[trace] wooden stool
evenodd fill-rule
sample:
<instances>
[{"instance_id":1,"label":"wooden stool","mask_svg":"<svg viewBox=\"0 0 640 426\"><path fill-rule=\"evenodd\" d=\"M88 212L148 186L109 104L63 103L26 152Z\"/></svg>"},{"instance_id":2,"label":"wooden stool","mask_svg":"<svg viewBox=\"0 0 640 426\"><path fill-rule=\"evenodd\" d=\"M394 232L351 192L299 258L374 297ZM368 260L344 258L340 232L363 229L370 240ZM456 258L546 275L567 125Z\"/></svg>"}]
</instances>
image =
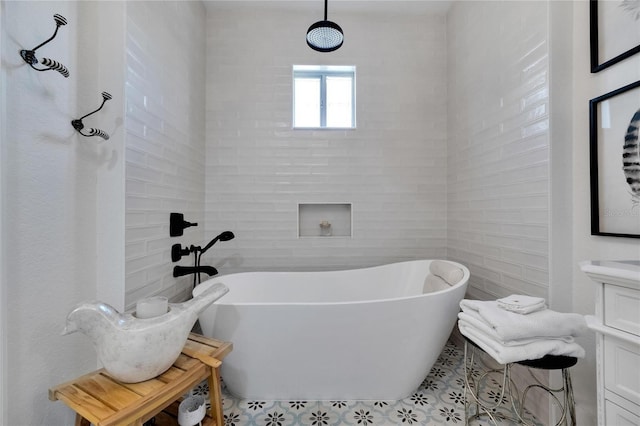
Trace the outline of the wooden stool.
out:
<instances>
[{"instance_id":1,"label":"wooden stool","mask_svg":"<svg viewBox=\"0 0 640 426\"><path fill-rule=\"evenodd\" d=\"M76 426L93 424L97 426L118 425L141 425L160 413L166 408L176 403L186 392L207 378L210 391L211 409L203 421L203 425L223 426L222 397L219 370L222 360L232 349L232 343L220 341L191 333L180 355L171 368L155 378L139 383L122 383L113 378L103 369L82 376L74 380L49 389L49 399L53 401L60 400L76 412Z\"/></svg>"},{"instance_id":2,"label":"wooden stool","mask_svg":"<svg viewBox=\"0 0 640 426\"><path fill-rule=\"evenodd\" d=\"M476 349L484 352L475 342L463 335L465 339L464 354L464 377L465 385L464 394L465 416L465 424L482 416L487 416L495 426L500 418L510 420L517 424L532 425L524 419L524 408L528 393L531 389L536 388L546 391L556 402L561 410L561 417L555 426L566 424L572 426L576 426L575 403L569 369L577 363L577 357L546 355L540 359L519 361L502 365L502 368L487 368L477 379L473 378L474 353ZM511 378L511 369L514 364L518 364L531 368L549 370L561 370L563 385L557 389L553 389L539 382L537 378L531 373L535 383L528 385L521 395ZM493 404L482 401L479 394L482 382L495 373L502 375L501 394L495 398ZM506 401L510 401L513 417L498 413L497 409ZM476 409L474 414L469 417L469 410L471 403L475 404ZM564 397L562 403L555 393L562 393ZM467 350L470 344L471 351Z\"/></svg>"}]
</instances>

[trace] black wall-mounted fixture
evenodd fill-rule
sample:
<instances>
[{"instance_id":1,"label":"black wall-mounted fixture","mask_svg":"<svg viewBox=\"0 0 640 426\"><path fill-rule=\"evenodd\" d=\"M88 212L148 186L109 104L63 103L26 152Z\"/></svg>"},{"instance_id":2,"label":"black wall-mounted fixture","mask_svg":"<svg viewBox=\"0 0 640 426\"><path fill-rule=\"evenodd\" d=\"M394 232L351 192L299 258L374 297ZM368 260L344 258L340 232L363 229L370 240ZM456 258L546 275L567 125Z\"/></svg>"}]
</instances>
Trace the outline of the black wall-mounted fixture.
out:
<instances>
[{"instance_id":1,"label":"black wall-mounted fixture","mask_svg":"<svg viewBox=\"0 0 640 426\"><path fill-rule=\"evenodd\" d=\"M218 241L228 241L236 237L231 231L224 231L211 240L204 248L192 245L188 247L183 248L181 244L173 244L171 250L171 257L173 262L178 262L183 256L187 256L194 253L194 267L175 266L173 276L178 277L183 275L194 274L194 280L193 284L194 288L201 281L200 276L201 273L206 273L211 276L219 273L214 267L208 266L200 266L201 255L208 250ZM171 223L180 229L180 235L182 235L182 226L186 227L198 224L191 224L183 220L183 215L178 213L171 213Z\"/></svg>"},{"instance_id":2,"label":"black wall-mounted fixture","mask_svg":"<svg viewBox=\"0 0 640 426\"><path fill-rule=\"evenodd\" d=\"M105 140L109 140L109 135L101 129L91 128L88 129L88 134L83 133L84 125L82 121L85 118L97 112L102 109L106 101L112 99L112 96L106 92L102 92L102 96L103 100L99 108L85 115L80 118L71 121L72 126L82 135L86 137L97 136L101 137Z\"/></svg>"},{"instance_id":3,"label":"black wall-mounted fixture","mask_svg":"<svg viewBox=\"0 0 640 426\"><path fill-rule=\"evenodd\" d=\"M177 244L172 245L171 254L171 258L173 262L178 262L183 256L187 256L193 252L195 248L194 246L191 246L191 249L187 247L183 248L181 244L177 243Z\"/></svg>"},{"instance_id":4,"label":"black wall-mounted fixture","mask_svg":"<svg viewBox=\"0 0 640 426\"><path fill-rule=\"evenodd\" d=\"M35 55L35 51L55 38L60 27L67 24L67 20L61 15L55 13L53 17L56 24L55 30L52 36L42 43L30 50L25 49L20 51L20 54L24 61L37 71L44 71L53 70L57 71L67 79L69 76L69 71L65 66L54 60L46 58L42 58L40 62L45 68L38 68L33 66L39 62Z\"/></svg>"},{"instance_id":5,"label":"black wall-mounted fixture","mask_svg":"<svg viewBox=\"0 0 640 426\"><path fill-rule=\"evenodd\" d=\"M205 273L211 276L218 274L217 268L210 266L197 266L191 267L179 266L175 266L173 272L173 277L177 277L185 275Z\"/></svg>"},{"instance_id":6,"label":"black wall-mounted fixture","mask_svg":"<svg viewBox=\"0 0 640 426\"><path fill-rule=\"evenodd\" d=\"M324 52L330 52L336 50L342 46L344 39L343 31L339 25L331 21L327 21L327 12L328 0L325 0L324 5L324 20L316 22L309 27L306 37L308 46L317 51Z\"/></svg>"},{"instance_id":7,"label":"black wall-mounted fixture","mask_svg":"<svg viewBox=\"0 0 640 426\"><path fill-rule=\"evenodd\" d=\"M234 238L236 236L230 231L224 231L212 240L203 248L199 246L182 247L182 245L178 243L172 245L171 254L171 258L173 262L179 261L183 256L187 256L193 253L197 253L198 256L201 255L211 248L216 242L221 241L228 241Z\"/></svg>"},{"instance_id":8,"label":"black wall-mounted fixture","mask_svg":"<svg viewBox=\"0 0 640 426\"><path fill-rule=\"evenodd\" d=\"M204 248L200 250L200 254L204 254L207 250L211 248L216 242L221 241L228 241L236 237L235 236L232 231L224 231L217 236L207 244Z\"/></svg>"},{"instance_id":9,"label":"black wall-mounted fixture","mask_svg":"<svg viewBox=\"0 0 640 426\"><path fill-rule=\"evenodd\" d=\"M179 236L183 236L183 229L193 226L197 226L199 223L191 223L184 220L184 215L181 213L170 213L170 236L172 237Z\"/></svg>"}]
</instances>

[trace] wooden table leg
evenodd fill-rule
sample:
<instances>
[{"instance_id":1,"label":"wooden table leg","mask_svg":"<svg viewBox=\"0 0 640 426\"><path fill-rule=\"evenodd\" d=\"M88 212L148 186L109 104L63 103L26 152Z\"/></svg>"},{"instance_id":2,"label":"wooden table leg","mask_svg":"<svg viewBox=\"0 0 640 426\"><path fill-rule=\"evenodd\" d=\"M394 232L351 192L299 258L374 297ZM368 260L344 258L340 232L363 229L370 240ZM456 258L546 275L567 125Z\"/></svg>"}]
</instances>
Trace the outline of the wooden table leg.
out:
<instances>
[{"instance_id":1,"label":"wooden table leg","mask_svg":"<svg viewBox=\"0 0 640 426\"><path fill-rule=\"evenodd\" d=\"M76 413L75 422L75 426L90 426L90 422L83 417L79 414Z\"/></svg>"},{"instance_id":2,"label":"wooden table leg","mask_svg":"<svg viewBox=\"0 0 640 426\"><path fill-rule=\"evenodd\" d=\"M211 407L210 417L214 419L216 426L224 426L224 421L222 403L222 395L219 368L210 367L211 373L208 378L209 392Z\"/></svg>"}]
</instances>

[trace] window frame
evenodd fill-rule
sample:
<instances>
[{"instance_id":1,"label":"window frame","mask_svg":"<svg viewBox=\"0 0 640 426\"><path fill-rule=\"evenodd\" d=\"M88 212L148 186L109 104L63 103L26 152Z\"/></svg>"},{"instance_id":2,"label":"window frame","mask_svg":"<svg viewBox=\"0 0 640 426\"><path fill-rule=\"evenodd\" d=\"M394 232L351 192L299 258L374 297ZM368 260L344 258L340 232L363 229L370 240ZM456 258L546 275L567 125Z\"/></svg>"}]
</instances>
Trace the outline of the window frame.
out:
<instances>
[{"instance_id":1,"label":"window frame","mask_svg":"<svg viewBox=\"0 0 640 426\"><path fill-rule=\"evenodd\" d=\"M356 66L333 66L301 65L294 65L292 73L292 129L332 129L345 130L356 129ZM327 77L344 77L351 78L351 125L342 127L326 126L327 111L326 102L326 81ZM297 78L320 79L320 126L295 126L295 90Z\"/></svg>"}]
</instances>

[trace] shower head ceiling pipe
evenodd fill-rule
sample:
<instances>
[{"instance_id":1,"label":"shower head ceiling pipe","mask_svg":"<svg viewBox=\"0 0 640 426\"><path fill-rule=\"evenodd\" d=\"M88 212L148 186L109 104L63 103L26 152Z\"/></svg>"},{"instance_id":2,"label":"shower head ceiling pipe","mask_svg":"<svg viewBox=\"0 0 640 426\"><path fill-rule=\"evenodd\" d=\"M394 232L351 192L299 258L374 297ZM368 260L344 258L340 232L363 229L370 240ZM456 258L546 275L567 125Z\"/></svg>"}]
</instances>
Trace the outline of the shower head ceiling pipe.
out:
<instances>
[{"instance_id":1,"label":"shower head ceiling pipe","mask_svg":"<svg viewBox=\"0 0 640 426\"><path fill-rule=\"evenodd\" d=\"M324 52L330 52L336 50L342 46L344 38L343 31L339 25L331 21L327 21L327 10L328 0L325 0L324 20L316 22L309 27L306 37L308 46L317 51Z\"/></svg>"}]
</instances>

